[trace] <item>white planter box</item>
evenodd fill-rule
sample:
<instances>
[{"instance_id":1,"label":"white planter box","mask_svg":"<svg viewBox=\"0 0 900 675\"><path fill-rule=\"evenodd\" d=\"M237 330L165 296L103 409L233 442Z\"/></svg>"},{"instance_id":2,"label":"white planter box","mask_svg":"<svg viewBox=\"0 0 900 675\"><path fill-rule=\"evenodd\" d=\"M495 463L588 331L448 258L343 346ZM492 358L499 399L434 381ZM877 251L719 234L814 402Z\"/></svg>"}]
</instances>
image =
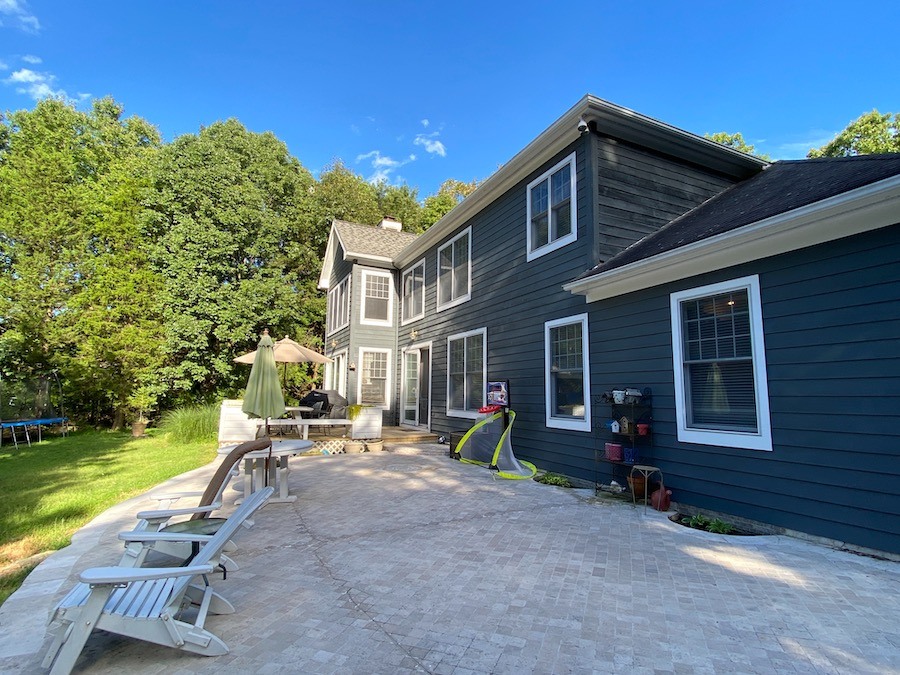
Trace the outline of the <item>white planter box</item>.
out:
<instances>
[{"instance_id":1,"label":"white planter box","mask_svg":"<svg viewBox=\"0 0 900 675\"><path fill-rule=\"evenodd\" d=\"M351 439L376 439L381 438L382 428L382 410L379 408L363 408L353 422L351 433Z\"/></svg>"}]
</instances>

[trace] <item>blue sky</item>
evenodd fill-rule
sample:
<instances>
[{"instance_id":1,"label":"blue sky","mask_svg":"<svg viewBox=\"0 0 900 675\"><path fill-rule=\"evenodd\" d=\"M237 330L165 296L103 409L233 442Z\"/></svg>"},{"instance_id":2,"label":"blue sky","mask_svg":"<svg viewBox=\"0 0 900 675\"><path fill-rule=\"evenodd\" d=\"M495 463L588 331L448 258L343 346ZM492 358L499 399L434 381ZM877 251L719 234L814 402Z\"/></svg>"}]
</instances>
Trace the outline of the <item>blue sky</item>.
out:
<instances>
[{"instance_id":1,"label":"blue sky","mask_svg":"<svg viewBox=\"0 0 900 675\"><path fill-rule=\"evenodd\" d=\"M338 158L362 176L418 187L420 199L434 192L445 178L484 180L588 92L697 134L740 131L758 150L780 159L798 158L826 142L864 111L900 112L896 43L900 2L702 2L658 0L571 2L389 2L214 1L0 0L0 111L32 108L37 97L60 94L87 108L91 99L109 95L125 106L126 115L139 115L157 126L166 141L233 116L254 132L273 131L314 175Z\"/></svg>"}]
</instances>

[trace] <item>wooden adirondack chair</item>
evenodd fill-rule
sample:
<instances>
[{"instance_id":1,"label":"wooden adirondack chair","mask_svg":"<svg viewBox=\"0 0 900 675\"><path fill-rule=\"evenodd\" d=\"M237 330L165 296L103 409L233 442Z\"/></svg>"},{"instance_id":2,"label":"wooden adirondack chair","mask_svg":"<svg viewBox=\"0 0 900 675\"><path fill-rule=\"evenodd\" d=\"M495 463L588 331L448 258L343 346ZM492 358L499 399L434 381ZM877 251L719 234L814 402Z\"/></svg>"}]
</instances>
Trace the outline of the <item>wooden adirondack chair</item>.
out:
<instances>
[{"instance_id":1,"label":"wooden adirondack chair","mask_svg":"<svg viewBox=\"0 0 900 675\"><path fill-rule=\"evenodd\" d=\"M221 508L224 492L231 479L236 473L241 460L247 453L271 448L271 439L266 438L238 444L222 461L203 492L187 492L153 495L166 509L141 511L137 515L139 521L134 531L214 535L225 519L212 517L211 513ZM141 567L150 549L183 560L193 554L191 544L166 540L158 540L153 547L129 542L119 566ZM199 497L196 507L167 508L178 501ZM228 571L238 570L238 566L229 558L223 554L221 562ZM186 516L190 518L173 523L169 521ZM234 550L234 544L229 544L222 551ZM246 526L251 526L253 521L247 521Z\"/></svg>"},{"instance_id":2,"label":"wooden adirondack chair","mask_svg":"<svg viewBox=\"0 0 900 675\"><path fill-rule=\"evenodd\" d=\"M274 492L274 487L265 487L252 495L224 522L215 535L167 535L203 543L197 555L185 567L148 568L104 567L85 570L79 577L81 582L58 604L50 620L60 624L43 662L44 667L52 666L51 675L69 674L89 637L94 628L207 656L226 654L229 649L223 641L204 627L207 615L233 613L234 606L213 590L206 577L214 568L223 548L245 520L264 504ZM191 622L179 618L181 610L191 604L199 605L196 618ZM144 533L150 537L163 537L166 533ZM193 583L198 577L202 579L202 584Z\"/></svg>"}]
</instances>

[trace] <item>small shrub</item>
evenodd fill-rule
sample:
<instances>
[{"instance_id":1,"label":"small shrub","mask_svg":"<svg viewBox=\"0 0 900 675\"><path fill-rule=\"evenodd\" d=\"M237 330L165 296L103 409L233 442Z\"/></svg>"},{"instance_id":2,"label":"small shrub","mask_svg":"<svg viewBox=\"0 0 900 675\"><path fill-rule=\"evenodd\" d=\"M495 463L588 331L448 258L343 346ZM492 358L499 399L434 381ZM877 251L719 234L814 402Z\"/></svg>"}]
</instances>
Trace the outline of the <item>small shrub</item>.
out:
<instances>
[{"instance_id":1,"label":"small shrub","mask_svg":"<svg viewBox=\"0 0 900 675\"><path fill-rule=\"evenodd\" d=\"M535 478L536 481L545 484L570 488L572 485L568 478L563 475L550 472L547 472Z\"/></svg>"},{"instance_id":2,"label":"small shrub","mask_svg":"<svg viewBox=\"0 0 900 675\"><path fill-rule=\"evenodd\" d=\"M169 411L163 414L160 424L161 431L184 443L215 441L218 433L219 411L219 405L215 404L188 406Z\"/></svg>"},{"instance_id":3,"label":"small shrub","mask_svg":"<svg viewBox=\"0 0 900 675\"><path fill-rule=\"evenodd\" d=\"M711 521L701 514L697 514L688 519L687 524L691 527L698 529L706 529Z\"/></svg>"},{"instance_id":4,"label":"small shrub","mask_svg":"<svg viewBox=\"0 0 900 675\"><path fill-rule=\"evenodd\" d=\"M711 533L728 534L733 532L734 528L731 524L717 518L709 522L706 529Z\"/></svg>"}]
</instances>

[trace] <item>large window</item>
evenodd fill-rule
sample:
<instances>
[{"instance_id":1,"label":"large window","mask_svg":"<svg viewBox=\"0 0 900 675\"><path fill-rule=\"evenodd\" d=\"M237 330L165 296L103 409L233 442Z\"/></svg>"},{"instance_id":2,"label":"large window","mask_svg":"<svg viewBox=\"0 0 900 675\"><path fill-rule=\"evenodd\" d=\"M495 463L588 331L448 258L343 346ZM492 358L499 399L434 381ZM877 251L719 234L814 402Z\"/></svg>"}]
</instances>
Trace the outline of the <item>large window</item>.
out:
<instances>
[{"instance_id":1,"label":"large window","mask_svg":"<svg viewBox=\"0 0 900 675\"><path fill-rule=\"evenodd\" d=\"M527 188L527 259L531 260L557 249L577 239L577 214L575 194L575 155L572 154L530 183Z\"/></svg>"},{"instance_id":2,"label":"large window","mask_svg":"<svg viewBox=\"0 0 900 675\"><path fill-rule=\"evenodd\" d=\"M471 257L471 229L466 229L438 250L438 294L437 309L442 310L467 301L470 297Z\"/></svg>"},{"instance_id":3,"label":"large window","mask_svg":"<svg viewBox=\"0 0 900 675\"><path fill-rule=\"evenodd\" d=\"M392 289L393 279L390 272L385 272L362 270L361 281L363 288L360 323L368 325L376 325L387 326L392 325Z\"/></svg>"},{"instance_id":4,"label":"large window","mask_svg":"<svg viewBox=\"0 0 900 675\"><path fill-rule=\"evenodd\" d=\"M402 323L407 323L424 316L424 285L425 263L424 259L402 274Z\"/></svg>"},{"instance_id":5,"label":"large window","mask_svg":"<svg viewBox=\"0 0 900 675\"><path fill-rule=\"evenodd\" d=\"M346 277L331 290L329 291L327 303L326 334L330 334L348 325L349 324L350 302L350 296L349 292L350 278Z\"/></svg>"},{"instance_id":6,"label":"large window","mask_svg":"<svg viewBox=\"0 0 900 675\"><path fill-rule=\"evenodd\" d=\"M758 277L753 276L672 294L671 299L676 395L676 414L679 441L761 450L772 450L759 286Z\"/></svg>"},{"instance_id":7,"label":"large window","mask_svg":"<svg viewBox=\"0 0 900 675\"><path fill-rule=\"evenodd\" d=\"M545 351L546 423L548 427L581 431L591 431L588 337L588 320L586 314L545 322Z\"/></svg>"},{"instance_id":8,"label":"large window","mask_svg":"<svg viewBox=\"0 0 900 675\"><path fill-rule=\"evenodd\" d=\"M335 390L342 396L346 396L346 376L347 350L342 350L331 355L332 362L325 365L325 372L324 379L325 389L331 389Z\"/></svg>"},{"instance_id":9,"label":"large window","mask_svg":"<svg viewBox=\"0 0 900 675\"><path fill-rule=\"evenodd\" d=\"M390 386L389 367L391 354L390 350L360 348L360 368L358 390L358 399L361 404L379 407L386 409L390 407L389 396Z\"/></svg>"},{"instance_id":10,"label":"large window","mask_svg":"<svg viewBox=\"0 0 900 675\"><path fill-rule=\"evenodd\" d=\"M448 340L448 374L447 411L448 415L462 417L476 417L478 409L485 405L486 371L486 328L450 336Z\"/></svg>"}]
</instances>

